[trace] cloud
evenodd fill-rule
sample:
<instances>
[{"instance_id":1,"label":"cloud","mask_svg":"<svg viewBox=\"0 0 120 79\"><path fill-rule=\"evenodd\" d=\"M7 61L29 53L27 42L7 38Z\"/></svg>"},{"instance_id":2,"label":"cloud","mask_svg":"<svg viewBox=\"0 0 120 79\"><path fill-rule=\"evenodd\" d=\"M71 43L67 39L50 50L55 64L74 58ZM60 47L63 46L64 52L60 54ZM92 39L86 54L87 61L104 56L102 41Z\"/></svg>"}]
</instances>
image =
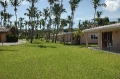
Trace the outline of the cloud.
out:
<instances>
[{"instance_id":1,"label":"cloud","mask_svg":"<svg viewBox=\"0 0 120 79\"><path fill-rule=\"evenodd\" d=\"M26 1L24 1L23 0L22 5L28 5L30 3Z\"/></svg>"},{"instance_id":2,"label":"cloud","mask_svg":"<svg viewBox=\"0 0 120 79\"><path fill-rule=\"evenodd\" d=\"M107 6L105 9L106 10L110 12L114 12L118 10L120 7L120 0L105 0L105 2Z\"/></svg>"},{"instance_id":3,"label":"cloud","mask_svg":"<svg viewBox=\"0 0 120 79\"><path fill-rule=\"evenodd\" d=\"M85 20L85 18L75 18L74 20L76 21L81 20Z\"/></svg>"}]
</instances>

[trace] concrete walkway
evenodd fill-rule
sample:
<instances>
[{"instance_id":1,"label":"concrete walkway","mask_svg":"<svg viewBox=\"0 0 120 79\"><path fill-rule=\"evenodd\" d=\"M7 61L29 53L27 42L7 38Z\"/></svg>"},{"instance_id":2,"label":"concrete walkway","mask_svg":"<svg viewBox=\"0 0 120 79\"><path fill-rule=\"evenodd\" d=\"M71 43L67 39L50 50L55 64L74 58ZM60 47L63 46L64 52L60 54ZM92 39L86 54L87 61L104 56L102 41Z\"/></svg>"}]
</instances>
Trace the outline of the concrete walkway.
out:
<instances>
[{"instance_id":1,"label":"concrete walkway","mask_svg":"<svg viewBox=\"0 0 120 79\"><path fill-rule=\"evenodd\" d=\"M120 54L120 51L115 50L111 50L107 49L100 50L99 47L87 47L94 50L104 51L105 52L116 54Z\"/></svg>"},{"instance_id":2,"label":"concrete walkway","mask_svg":"<svg viewBox=\"0 0 120 79\"><path fill-rule=\"evenodd\" d=\"M24 39L22 40L18 40L18 42L14 42L8 43L4 42L6 43L0 43L0 46L6 46L17 45L21 44L26 43L26 40Z\"/></svg>"}]
</instances>

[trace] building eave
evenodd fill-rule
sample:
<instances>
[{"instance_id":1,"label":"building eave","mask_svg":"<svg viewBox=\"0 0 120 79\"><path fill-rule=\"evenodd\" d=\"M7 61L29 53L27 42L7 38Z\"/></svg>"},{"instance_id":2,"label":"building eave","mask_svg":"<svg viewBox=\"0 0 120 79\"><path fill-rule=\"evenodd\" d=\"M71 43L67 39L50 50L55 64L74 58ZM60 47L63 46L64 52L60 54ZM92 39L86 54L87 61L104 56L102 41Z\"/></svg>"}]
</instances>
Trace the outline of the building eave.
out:
<instances>
[{"instance_id":1,"label":"building eave","mask_svg":"<svg viewBox=\"0 0 120 79\"><path fill-rule=\"evenodd\" d=\"M107 25L98 27L87 29L83 30L83 32L95 32L102 31L103 32L107 31L120 30L120 23L116 23L116 24Z\"/></svg>"}]
</instances>

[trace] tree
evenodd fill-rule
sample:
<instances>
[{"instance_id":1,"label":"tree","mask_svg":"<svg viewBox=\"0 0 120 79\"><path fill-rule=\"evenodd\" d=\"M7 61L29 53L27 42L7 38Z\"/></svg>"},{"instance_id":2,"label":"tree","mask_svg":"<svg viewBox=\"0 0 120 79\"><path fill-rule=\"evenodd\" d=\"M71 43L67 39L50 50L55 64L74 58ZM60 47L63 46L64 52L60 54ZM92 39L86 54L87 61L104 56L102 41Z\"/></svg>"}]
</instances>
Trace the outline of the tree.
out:
<instances>
[{"instance_id":1,"label":"tree","mask_svg":"<svg viewBox=\"0 0 120 79\"><path fill-rule=\"evenodd\" d=\"M81 22L80 24L81 20L79 20L78 27L80 30L81 28Z\"/></svg>"},{"instance_id":2,"label":"tree","mask_svg":"<svg viewBox=\"0 0 120 79\"><path fill-rule=\"evenodd\" d=\"M63 31L65 26L67 26L67 20L65 19L61 19L60 31ZM65 44L65 38L63 36L64 42ZM67 36L67 41L68 39L68 34Z\"/></svg>"},{"instance_id":3,"label":"tree","mask_svg":"<svg viewBox=\"0 0 120 79\"><path fill-rule=\"evenodd\" d=\"M72 31L71 23L72 19L72 18L69 14L67 17L67 23L69 24L69 28L68 26L69 29L69 32Z\"/></svg>"},{"instance_id":4,"label":"tree","mask_svg":"<svg viewBox=\"0 0 120 79\"><path fill-rule=\"evenodd\" d=\"M32 20L31 27L32 25L31 32L31 38L30 43L32 43L34 34L34 29L35 21L33 19L35 15L35 8L34 4L38 2L40 0L27 0L30 4L31 2L31 10L30 8L31 12L31 16L30 14L31 18L31 22Z\"/></svg>"},{"instance_id":5,"label":"tree","mask_svg":"<svg viewBox=\"0 0 120 79\"><path fill-rule=\"evenodd\" d=\"M95 12L94 17L94 28L95 26L95 19L96 11L97 7L101 6L105 7L108 6L104 3L100 3L101 0L92 0L92 4L93 2Z\"/></svg>"},{"instance_id":6,"label":"tree","mask_svg":"<svg viewBox=\"0 0 120 79\"><path fill-rule=\"evenodd\" d=\"M28 28L27 30L28 26L27 28L28 22L27 20L24 20L25 30L25 34L26 32L25 36L27 36L27 40L29 40L28 35Z\"/></svg>"},{"instance_id":7,"label":"tree","mask_svg":"<svg viewBox=\"0 0 120 79\"><path fill-rule=\"evenodd\" d=\"M2 11L0 11L0 17L1 15L0 19L1 17L1 28L2 26L2 21L4 16L4 12Z\"/></svg>"},{"instance_id":8,"label":"tree","mask_svg":"<svg viewBox=\"0 0 120 79\"><path fill-rule=\"evenodd\" d=\"M52 19L53 29L53 35L52 42L56 41L55 40L55 32L56 24L55 19L56 18Z\"/></svg>"},{"instance_id":9,"label":"tree","mask_svg":"<svg viewBox=\"0 0 120 79\"><path fill-rule=\"evenodd\" d=\"M72 17L71 21L72 19L70 26L71 24L71 28L73 28L73 25L74 21L73 23L74 18L74 14L76 9L77 8L80 1L83 1L81 0L70 0L69 3L71 7L71 19Z\"/></svg>"},{"instance_id":10,"label":"tree","mask_svg":"<svg viewBox=\"0 0 120 79\"><path fill-rule=\"evenodd\" d=\"M47 6L44 10L43 8L43 16L45 21L45 25L44 28L47 27L47 24L46 22L50 14L49 12L49 8ZM48 34L45 36L47 36L46 39L46 43L48 40ZM47 28L47 29L48 29L49 28Z\"/></svg>"},{"instance_id":11,"label":"tree","mask_svg":"<svg viewBox=\"0 0 120 79\"><path fill-rule=\"evenodd\" d=\"M41 41L42 39L44 34L45 26L45 20L43 19L41 19L40 22L41 26L39 27L41 28L42 25L43 28L41 30Z\"/></svg>"},{"instance_id":12,"label":"tree","mask_svg":"<svg viewBox=\"0 0 120 79\"><path fill-rule=\"evenodd\" d=\"M50 5L50 9L49 20L50 21L48 29L49 31L48 35L48 39L50 39L50 31L52 20L51 22L52 18L51 20L52 14L52 7L54 2L58 2L60 0L48 0L48 1Z\"/></svg>"},{"instance_id":13,"label":"tree","mask_svg":"<svg viewBox=\"0 0 120 79\"><path fill-rule=\"evenodd\" d=\"M64 27L67 26L67 20L65 19L61 19L61 22L60 25L61 23L60 28L63 32Z\"/></svg>"},{"instance_id":14,"label":"tree","mask_svg":"<svg viewBox=\"0 0 120 79\"><path fill-rule=\"evenodd\" d=\"M109 19L110 18L106 17L104 18L103 19L104 25L108 25L109 23Z\"/></svg>"},{"instance_id":15,"label":"tree","mask_svg":"<svg viewBox=\"0 0 120 79\"><path fill-rule=\"evenodd\" d=\"M117 22L120 22L120 18L116 19L119 21Z\"/></svg>"},{"instance_id":16,"label":"tree","mask_svg":"<svg viewBox=\"0 0 120 79\"><path fill-rule=\"evenodd\" d=\"M66 12L66 10L59 4L57 4L55 3L53 8L52 8L54 16L55 16L55 22L57 26L57 29L55 39L55 43L56 43L58 31L59 26L60 22L60 14L64 12Z\"/></svg>"},{"instance_id":17,"label":"tree","mask_svg":"<svg viewBox=\"0 0 120 79\"><path fill-rule=\"evenodd\" d=\"M19 33L21 33L21 27L23 27L23 22L24 18L20 17L19 19L19 23L20 31Z\"/></svg>"},{"instance_id":18,"label":"tree","mask_svg":"<svg viewBox=\"0 0 120 79\"><path fill-rule=\"evenodd\" d=\"M83 29L87 29L91 28L91 22L88 20L86 20L82 22L82 26L84 26L80 28L83 30Z\"/></svg>"},{"instance_id":19,"label":"tree","mask_svg":"<svg viewBox=\"0 0 120 79\"><path fill-rule=\"evenodd\" d=\"M80 44L80 38L83 34L82 30L78 29L76 29L73 35L74 39L75 37L76 44Z\"/></svg>"},{"instance_id":20,"label":"tree","mask_svg":"<svg viewBox=\"0 0 120 79\"><path fill-rule=\"evenodd\" d=\"M9 26L11 27L10 24L10 20L13 15L9 13L8 12L7 17Z\"/></svg>"},{"instance_id":21,"label":"tree","mask_svg":"<svg viewBox=\"0 0 120 79\"><path fill-rule=\"evenodd\" d=\"M100 18L103 12L101 11L97 11L97 18Z\"/></svg>"},{"instance_id":22,"label":"tree","mask_svg":"<svg viewBox=\"0 0 120 79\"><path fill-rule=\"evenodd\" d=\"M4 18L4 23L3 21L4 25L3 25L5 28L6 20L6 14L5 16L7 5L8 7L8 4L6 0L5 1L1 1L1 0L0 1L1 6L4 8L3 14Z\"/></svg>"},{"instance_id":23,"label":"tree","mask_svg":"<svg viewBox=\"0 0 120 79\"><path fill-rule=\"evenodd\" d=\"M17 13L17 7L20 6L23 0L10 0L11 5L14 7L15 14L16 18L16 22L17 22L17 16L16 11ZM15 24L16 29L18 29L17 24L18 23L15 23L16 25ZM15 32L18 34L18 31Z\"/></svg>"}]
</instances>

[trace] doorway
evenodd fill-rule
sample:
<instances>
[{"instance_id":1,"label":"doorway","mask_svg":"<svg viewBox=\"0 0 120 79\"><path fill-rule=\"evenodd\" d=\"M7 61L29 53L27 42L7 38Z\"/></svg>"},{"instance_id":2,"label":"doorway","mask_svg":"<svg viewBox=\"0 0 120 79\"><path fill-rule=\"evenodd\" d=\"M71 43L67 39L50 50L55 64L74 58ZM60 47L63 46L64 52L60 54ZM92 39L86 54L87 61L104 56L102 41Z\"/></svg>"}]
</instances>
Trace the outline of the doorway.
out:
<instances>
[{"instance_id":1,"label":"doorway","mask_svg":"<svg viewBox=\"0 0 120 79\"><path fill-rule=\"evenodd\" d=\"M107 48L107 46L110 42L112 45L112 32L103 32L102 35L102 48Z\"/></svg>"}]
</instances>

